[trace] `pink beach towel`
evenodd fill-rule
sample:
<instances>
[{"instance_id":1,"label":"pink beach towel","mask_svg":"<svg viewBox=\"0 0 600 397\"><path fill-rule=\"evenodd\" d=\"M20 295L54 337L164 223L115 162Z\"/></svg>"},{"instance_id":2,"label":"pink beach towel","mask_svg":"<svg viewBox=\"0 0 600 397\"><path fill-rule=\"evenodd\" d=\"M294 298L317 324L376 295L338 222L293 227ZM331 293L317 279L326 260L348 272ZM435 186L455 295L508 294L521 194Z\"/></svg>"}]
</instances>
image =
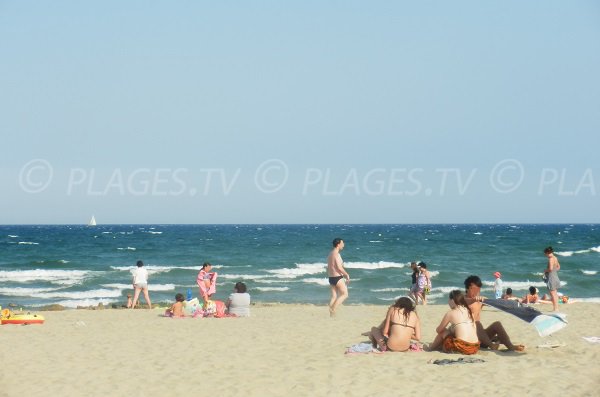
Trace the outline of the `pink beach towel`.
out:
<instances>
[{"instance_id":1,"label":"pink beach towel","mask_svg":"<svg viewBox=\"0 0 600 397\"><path fill-rule=\"evenodd\" d=\"M197 277L197 284L200 290L200 296L204 298L204 297L208 297L212 295L216 292L216 280L218 275L216 272L208 273L201 269ZM207 274L210 279L210 287L207 288L204 282L205 277Z\"/></svg>"}]
</instances>

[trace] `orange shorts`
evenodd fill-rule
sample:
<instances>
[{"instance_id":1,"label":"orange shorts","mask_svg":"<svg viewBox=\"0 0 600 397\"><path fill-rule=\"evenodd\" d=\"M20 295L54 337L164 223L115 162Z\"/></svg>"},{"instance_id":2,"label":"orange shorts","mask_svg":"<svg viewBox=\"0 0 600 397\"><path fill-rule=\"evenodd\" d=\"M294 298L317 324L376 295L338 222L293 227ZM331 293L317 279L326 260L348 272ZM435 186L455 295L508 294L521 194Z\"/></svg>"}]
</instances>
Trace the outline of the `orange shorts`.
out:
<instances>
[{"instance_id":1,"label":"orange shorts","mask_svg":"<svg viewBox=\"0 0 600 397\"><path fill-rule=\"evenodd\" d=\"M459 353L463 354L468 355L476 354L479 350L480 344L479 342L473 343L464 341L460 339L454 337L449 334L443 341L442 350L447 353Z\"/></svg>"}]
</instances>

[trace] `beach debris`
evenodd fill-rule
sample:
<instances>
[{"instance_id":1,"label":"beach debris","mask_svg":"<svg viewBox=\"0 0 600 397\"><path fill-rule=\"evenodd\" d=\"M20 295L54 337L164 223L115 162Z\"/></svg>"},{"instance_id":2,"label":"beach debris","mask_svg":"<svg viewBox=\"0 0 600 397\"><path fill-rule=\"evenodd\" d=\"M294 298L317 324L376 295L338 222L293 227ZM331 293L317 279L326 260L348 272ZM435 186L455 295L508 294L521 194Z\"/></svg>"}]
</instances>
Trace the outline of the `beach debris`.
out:
<instances>
[{"instance_id":1,"label":"beach debris","mask_svg":"<svg viewBox=\"0 0 600 397\"><path fill-rule=\"evenodd\" d=\"M562 347L566 346L566 344L561 342L549 342L547 343L542 344L535 346L538 348L555 348Z\"/></svg>"},{"instance_id":2,"label":"beach debris","mask_svg":"<svg viewBox=\"0 0 600 397\"><path fill-rule=\"evenodd\" d=\"M439 365L465 364L472 363L484 363L485 361L486 360L476 358L468 357L460 357L462 358L454 359L441 359L431 360L427 362L429 363Z\"/></svg>"},{"instance_id":3,"label":"beach debris","mask_svg":"<svg viewBox=\"0 0 600 397\"><path fill-rule=\"evenodd\" d=\"M589 337L581 337L588 342L593 343L600 343L600 337L596 336L593 336Z\"/></svg>"}]
</instances>

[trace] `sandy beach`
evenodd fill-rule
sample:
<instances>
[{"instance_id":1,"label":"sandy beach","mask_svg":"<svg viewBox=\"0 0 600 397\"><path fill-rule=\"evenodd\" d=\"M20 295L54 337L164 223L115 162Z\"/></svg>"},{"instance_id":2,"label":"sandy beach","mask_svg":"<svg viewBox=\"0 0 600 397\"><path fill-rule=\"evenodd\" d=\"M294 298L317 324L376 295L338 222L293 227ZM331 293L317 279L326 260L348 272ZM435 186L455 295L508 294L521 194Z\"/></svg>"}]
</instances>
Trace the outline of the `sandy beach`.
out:
<instances>
[{"instance_id":1,"label":"sandy beach","mask_svg":"<svg viewBox=\"0 0 600 397\"><path fill-rule=\"evenodd\" d=\"M481 315L485 326L495 320L502 321L514 341L528 346L525 353L482 351L475 356L486 362L457 365L436 365L427 362L433 359L463 357L436 352L367 354L344 355L347 346L368 340L360 334L383 320L386 306L343 306L335 318L329 318L327 306L267 304L253 305L251 318L172 319L160 317L162 310L72 310L42 313L47 321L42 325L4 325L0 327L0 337L3 343L0 396L164 396L209 394L216 396L382 396L459 393L463 395L572 396L597 396L600 380L600 344L592 344L581 337L599 336L600 305L587 303L560 306L568 316L569 326L550 337L540 338L532 326L510 315L488 308ZM423 327L423 342L433 341L435 329L447 307L442 304L417 308ZM536 347L551 342L565 345L555 348ZM550 308L541 304L538 309L546 312Z\"/></svg>"}]
</instances>

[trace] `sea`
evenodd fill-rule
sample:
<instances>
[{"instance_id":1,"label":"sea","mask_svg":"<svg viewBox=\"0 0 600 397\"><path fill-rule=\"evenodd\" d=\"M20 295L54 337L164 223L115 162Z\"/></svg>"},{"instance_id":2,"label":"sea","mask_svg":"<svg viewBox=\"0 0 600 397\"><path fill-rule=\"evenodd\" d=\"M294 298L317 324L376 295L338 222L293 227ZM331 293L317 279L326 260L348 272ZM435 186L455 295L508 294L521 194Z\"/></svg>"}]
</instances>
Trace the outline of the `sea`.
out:
<instances>
[{"instance_id":1,"label":"sea","mask_svg":"<svg viewBox=\"0 0 600 397\"><path fill-rule=\"evenodd\" d=\"M345 304L366 304L389 305L399 297L406 296L411 285L410 261L425 261L432 277L431 303L446 304L449 291L464 288L463 281L468 275L478 275L483 281L482 295L493 296L494 272L501 271L504 288L511 287L517 296L523 296L531 285L546 293L542 275L548 259L542 254L545 247L552 246L560 262L561 292L573 300L600 303L600 225L594 224L283 224L159 225L124 225L0 225L0 305L33 308L57 304L70 308L104 305L123 305L132 291L132 272L138 259L144 261L149 273L149 290L152 303L173 302L176 293L198 295L196 277L203 262L210 262L217 273L217 291L213 299L226 300L237 281L246 282L253 302L327 305L330 295L326 271L326 259L335 237L344 239L345 249L341 252L345 267L350 274L349 297Z\"/></svg>"}]
</instances>

